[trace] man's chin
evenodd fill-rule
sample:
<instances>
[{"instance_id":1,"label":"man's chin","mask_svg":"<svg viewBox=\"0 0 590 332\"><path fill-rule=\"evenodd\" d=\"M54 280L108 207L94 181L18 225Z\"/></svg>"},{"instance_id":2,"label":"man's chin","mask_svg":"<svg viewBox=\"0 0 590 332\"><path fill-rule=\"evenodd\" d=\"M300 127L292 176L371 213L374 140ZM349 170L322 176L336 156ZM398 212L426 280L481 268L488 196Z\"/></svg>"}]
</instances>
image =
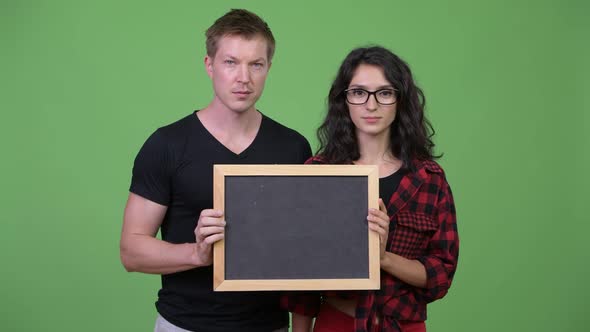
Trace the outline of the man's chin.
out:
<instances>
[{"instance_id":1,"label":"man's chin","mask_svg":"<svg viewBox=\"0 0 590 332\"><path fill-rule=\"evenodd\" d=\"M250 101L246 102L237 102L233 104L231 108L234 112L239 113L244 113L255 109L255 103L253 103Z\"/></svg>"},{"instance_id":2,"label":"man's chin","mask_svg":"<svg viewBox=\"0 0 590 332\"><path fill-rule=\"evenodd\" d=\"M250 110L255 108L254 105L251 105L247 106L237 106L232 108L233 111L237 113L244 113L249 111Z\"/></svg>"}]
</instances>

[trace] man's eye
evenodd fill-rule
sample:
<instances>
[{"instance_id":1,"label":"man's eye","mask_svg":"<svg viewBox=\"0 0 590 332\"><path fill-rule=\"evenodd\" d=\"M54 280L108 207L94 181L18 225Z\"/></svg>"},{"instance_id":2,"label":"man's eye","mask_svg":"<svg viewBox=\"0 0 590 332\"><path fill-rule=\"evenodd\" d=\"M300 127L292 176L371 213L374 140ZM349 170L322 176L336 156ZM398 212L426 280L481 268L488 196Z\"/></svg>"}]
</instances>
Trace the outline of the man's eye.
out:
<instances>
[{"instance_id":1,"label":"man's eye","mask_svg":"<svg viewBox=\"0 0 590 332\"><path fill-rule=\"evenodd\" d=\"M230 59L226 60L225 59L224 63L230 65L236 64L235 63L235 61L233 60L228 60Z\"/></svg>"}]
</instances>

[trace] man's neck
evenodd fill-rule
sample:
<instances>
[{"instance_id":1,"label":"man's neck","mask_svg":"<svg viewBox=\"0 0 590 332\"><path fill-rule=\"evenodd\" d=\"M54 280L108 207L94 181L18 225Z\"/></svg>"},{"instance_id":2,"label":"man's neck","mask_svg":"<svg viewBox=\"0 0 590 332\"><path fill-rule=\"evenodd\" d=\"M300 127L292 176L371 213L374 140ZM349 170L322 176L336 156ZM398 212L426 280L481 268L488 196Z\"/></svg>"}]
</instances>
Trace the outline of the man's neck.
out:
<instances>
[{"instance_id":1,"label":"man's neck","mask_svg":"<svg viewBox=\"0 0 590 332\"><path fill-rule=\"evenodd\" d=\"M253 106L251 109L241 112L237 112L221 107L217 107L212 103L205 108L197 112L197 116L205 128L222 144L227 148L237 154L241 153L244 150L253 142L259 130L262 118L262 115Z\"/></svg>"},{"instance_id":2,"label":"man's neck","mask_svg":"<svg viewBox=\"0 0 590 332\"><path fill-rule=\"evenodd\" d=\"M215 98L208 106L198 112L198 116L202 123L210 130L217 132L221 132L230 133L238 135L246 135L252 131L257 132L261 117L261 115L253 105L249 110L238 112L229 109L224 105L222 104Z\"/></svg>"}]
</instances>

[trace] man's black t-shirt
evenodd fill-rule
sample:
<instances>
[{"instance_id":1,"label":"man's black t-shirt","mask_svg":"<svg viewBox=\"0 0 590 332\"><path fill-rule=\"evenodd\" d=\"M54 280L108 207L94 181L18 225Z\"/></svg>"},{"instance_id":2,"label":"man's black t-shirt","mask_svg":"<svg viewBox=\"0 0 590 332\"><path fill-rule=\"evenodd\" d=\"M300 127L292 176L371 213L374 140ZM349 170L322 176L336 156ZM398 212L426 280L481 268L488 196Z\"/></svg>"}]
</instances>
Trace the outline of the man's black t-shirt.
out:
<instances>
[{"instance_id":1,"label":"man's black t-shirt","mask_svg":"<svg viewBox=\"0 0 590 332\"><path fill-rule=\"evenodd\" d=\"M160 128L151 135L140 150L135 160L130 191L145 198L168 207L161 228L162 240L172 243L195 243L194 231L201 210L213 208L213 164L301 164L312 155L309 143L303 136L263 115L261 125L253 143L238 155L229 150L212 136L201 123L195 112L173 124ZM270 331L288 325L288 314L279 308L279 294L275 292L213 292L212 267L208 266L162 276L162 288L159 292L156 304L157 310L165 319L182 328L194 331Z\"/></svg>"}]
</instances>

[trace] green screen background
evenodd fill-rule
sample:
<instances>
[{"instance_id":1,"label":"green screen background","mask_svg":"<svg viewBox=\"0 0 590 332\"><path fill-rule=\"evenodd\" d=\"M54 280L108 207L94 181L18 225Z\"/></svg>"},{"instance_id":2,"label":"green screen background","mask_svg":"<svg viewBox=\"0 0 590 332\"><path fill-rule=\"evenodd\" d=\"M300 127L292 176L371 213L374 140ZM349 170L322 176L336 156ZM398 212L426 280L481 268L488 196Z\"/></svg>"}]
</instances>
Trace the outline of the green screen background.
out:
<instances>
[{"instance_id":1,"label":"green screen background","mask_svg":"<svg viewBox=\"0 0 590 332\"><path fill-rule=\"evenodd\" d=\"M264 94L257 107L267 115L301 132L316 146L315 131L323 115L327 92L341 60L351 48L377 42L392 49L408 62L427 97L427 112L437 132L435 140L456 199L461 240L460 262L453 287L444 299L429 306L429 331L583 331L590 324L589 249L586 241L590 228L587 210L590 182L585 170L589 162L589 23L590 5L585 1L313 1L284 2L276 1L173 1L169 2L121 1L0 1L0 71L1 217L0 330L9 331L152 331L159 276L125 272L119 261L118 242L133 160L149 133L206 105L213 98L210 82L204 71L204 30L230 8L248 8L266 19L277 38L277 50Z\"/></svg>"}]
</instances>

